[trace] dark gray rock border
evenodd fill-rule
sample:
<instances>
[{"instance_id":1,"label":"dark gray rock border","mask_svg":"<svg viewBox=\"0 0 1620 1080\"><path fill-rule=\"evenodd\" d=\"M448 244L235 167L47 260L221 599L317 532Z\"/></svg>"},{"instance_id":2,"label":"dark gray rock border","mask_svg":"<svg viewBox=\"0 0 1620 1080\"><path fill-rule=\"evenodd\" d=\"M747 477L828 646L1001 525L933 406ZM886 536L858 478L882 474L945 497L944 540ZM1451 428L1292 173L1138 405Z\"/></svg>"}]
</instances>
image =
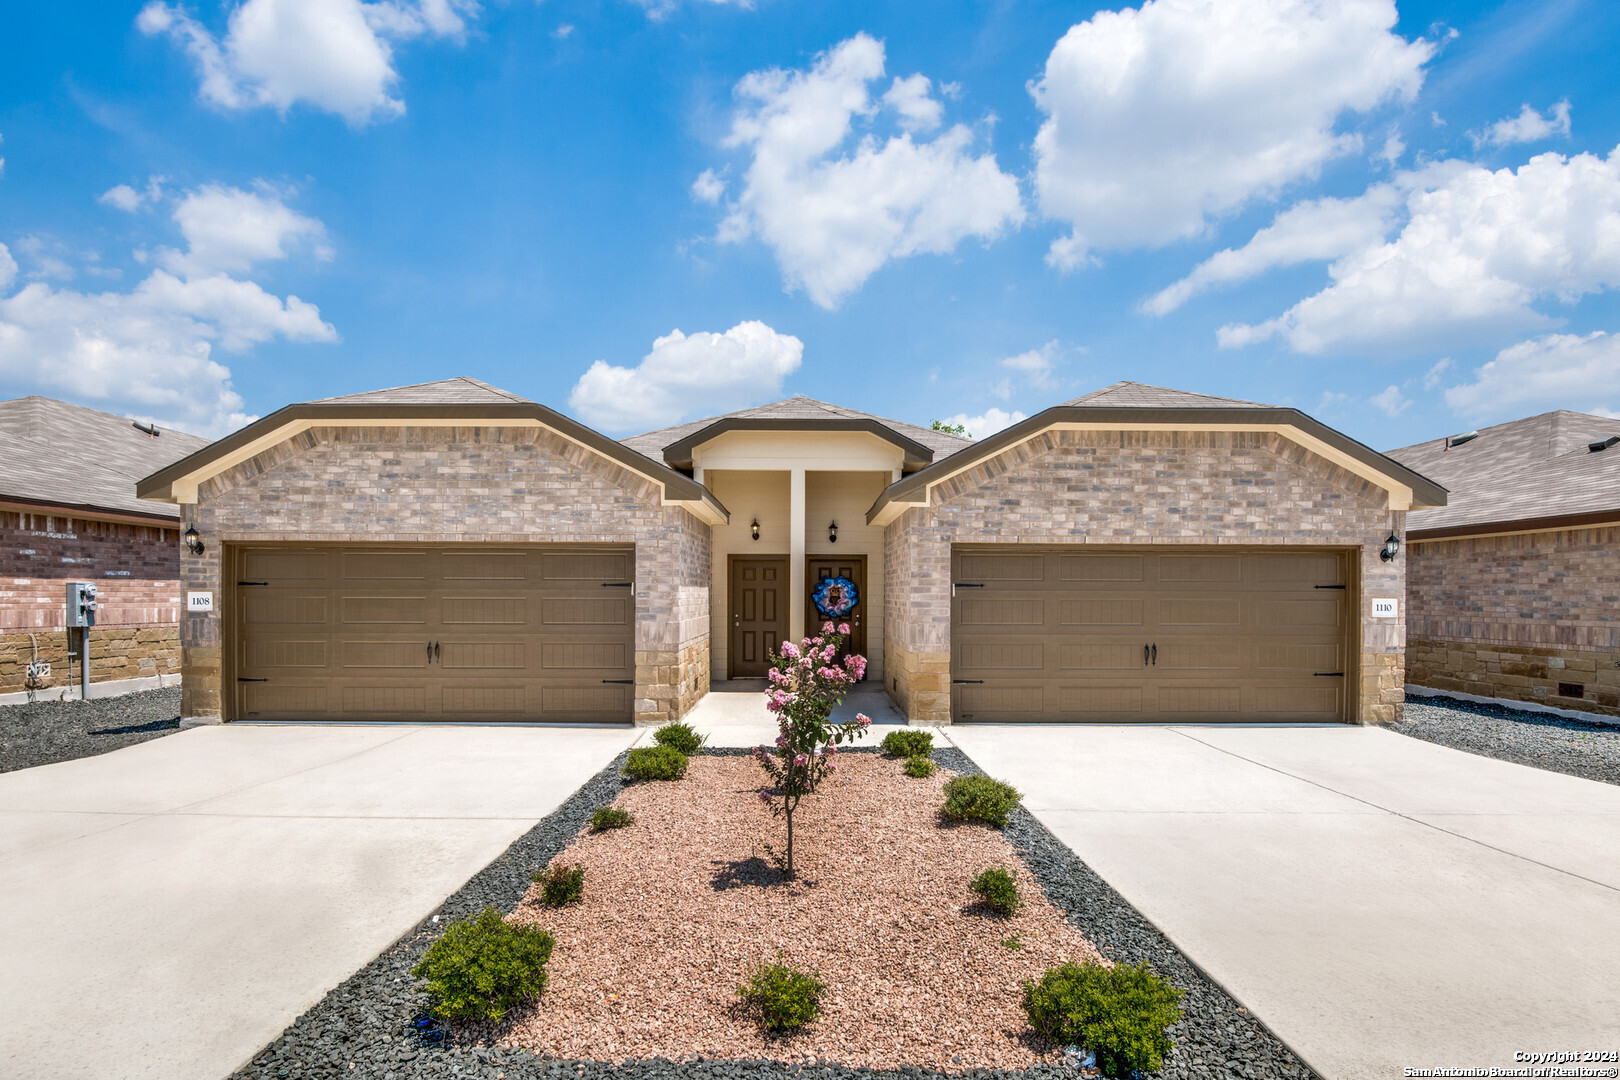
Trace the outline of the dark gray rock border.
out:
<instances>
[{"instance_id":1,"label":"dark gray rock border","mask_svg":"<svg viewBox=\"0 0 1620 1080\"><path fill-rule=\"evenodd\" d=\"M1594 713L1592 720L1520 709L1491 702L1475 702L1443 696L1407 695L1404 720L1383 726L1397 733L1472 754L1610 784L1620 784L1620 721Z\"/></svg>"},{"instance_id":2,"label":"dark gray rock border","mask_svg":"<svg viewBox=\"0 0 1620 1080\"><path fill-rule=\"evenodd\" d=\"M506 912L514 908L527 890L531 874L571 843L596 807L611 802L627 783L619 776L626 750L451 897L428 919L334 989L233 1075L229 1080L436 1080L453 1077L486 1080L936 1080L1075 1080L1076 1071L1060 1064L1022 1070L974 1070L948 1074L921 1067L881 1070L729 1059L644 1060L615 1065L597 1061L552 1059L518 1050L459 1043L453 1035L436 1044L409 1030L426 1003L409 972L448 921L494 906ZM1159 1076L1169 1079L1248 1077L1252 1080L1313 1080L1316 1076L1287 1047L1200 971L1152 925L1021 807L1004 832L1054 904L1112 960L1148 964L1184 991L1184 1019L1171 1030L1176 1046ZM943 747L931 755L940 766L962 773L983 772L962 751ZM715 748L702 753L731 756L751 753L746 748ZM877 754L875 746L847 751Z\"/></svg>"},{"instance_id":3,"label":"dark gray rock border","mask_svg":"<svg viewBox=\"0 0 1620 1080\"><path fill-rule=\"evenodd\" d=\"M82 701L40 697L37 701L0 706L0 773L96 756L180 731L180 688L174 686ZM60 686L48 692L60 693Z\"/></svg>"}]
</instances>

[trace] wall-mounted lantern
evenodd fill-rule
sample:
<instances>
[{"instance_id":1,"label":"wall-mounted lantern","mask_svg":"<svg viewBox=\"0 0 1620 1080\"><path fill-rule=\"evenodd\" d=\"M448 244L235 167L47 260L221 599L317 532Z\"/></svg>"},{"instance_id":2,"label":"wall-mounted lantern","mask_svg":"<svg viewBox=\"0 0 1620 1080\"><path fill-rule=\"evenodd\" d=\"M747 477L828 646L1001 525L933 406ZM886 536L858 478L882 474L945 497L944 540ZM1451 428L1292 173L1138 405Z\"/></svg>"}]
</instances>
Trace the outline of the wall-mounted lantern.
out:
<instances>
[{"instance_id":1,"label":"wall-mounted lantern","mask_svg":"<svg viewBox=\"0 0 1620 1080\"><path fill-rule=\"evenodd\" d=\"M760 526L758 520L756 519L752 521L751 528L751 535L753 540L757 542L760 538Z\"/></svg>"},{"instance_id":2,"label":"wall-mounted lantern","mask_svg":"<svg viewBox=\"0 0 1620 1080\"><path fill-rule=\"evenodd\" d=\"M1392 532L1385 542L1380 550L1380 557L1383 561L1388 562L1396 558L1400 551L1402 543L1399 537Z\"/></svg>"},{"instance_id":3,"label":"wall-mounted lantern","mask_svg":"<svg viewBox=\"0 0 1620 1080\"><path fill-rule=\"evenodd\" d=\"M837 543L837 533L838 527L836 521L832 521L829 526L828 538L830 543Z\"/></svg>"},{"instance_id":4,"label":"wall-mounted lantern","mask_svg":"<svg viewBox=\"0 0 1620 1080\"><path fill-rule=\"evenodd\" d=\"M197 532L194 527L188 527L183 536L183 541L186 548L192 555L201 555L204 550L204 546Z\"/></svg>"}]
</instances>

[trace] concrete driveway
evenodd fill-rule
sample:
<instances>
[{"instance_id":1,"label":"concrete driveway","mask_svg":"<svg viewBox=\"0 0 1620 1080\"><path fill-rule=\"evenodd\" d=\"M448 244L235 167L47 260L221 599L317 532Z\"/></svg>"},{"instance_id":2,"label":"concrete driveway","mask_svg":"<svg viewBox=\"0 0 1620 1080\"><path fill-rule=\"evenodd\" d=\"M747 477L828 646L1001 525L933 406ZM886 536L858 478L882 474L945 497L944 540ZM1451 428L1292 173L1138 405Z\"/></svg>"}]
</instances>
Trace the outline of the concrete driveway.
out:
<instances>
[{"instance_id":1,"label":"concrete driveway","mask_svg":"<svg viewBox=\"0 0 1620 1080\"><path fill-rule=\"evenodd\" d=\"M1237 728L963 726L946 731L988 773L1017 785L1039 819L1327 1078L1390 1078L1408 1067L1512 1067L1515 1051L1620 1049L1620 788L1457 752L1374 727Z\"/></svg>"},{"instance_id":2,"label":"concrete driveway","mask_svg":"<svg viewBox=\"0 0 1620 1080\"><path fill-rule=\"evenodd\" d=\"M0 775L0 958L0 1007L9 1035L0 1076L98 1080L132 1077L215 1080L235 1069L331 988L403 934L633 741L637 731L620 729L231 726L193 729L106 755Z\"/></svg>"}]
</instances>

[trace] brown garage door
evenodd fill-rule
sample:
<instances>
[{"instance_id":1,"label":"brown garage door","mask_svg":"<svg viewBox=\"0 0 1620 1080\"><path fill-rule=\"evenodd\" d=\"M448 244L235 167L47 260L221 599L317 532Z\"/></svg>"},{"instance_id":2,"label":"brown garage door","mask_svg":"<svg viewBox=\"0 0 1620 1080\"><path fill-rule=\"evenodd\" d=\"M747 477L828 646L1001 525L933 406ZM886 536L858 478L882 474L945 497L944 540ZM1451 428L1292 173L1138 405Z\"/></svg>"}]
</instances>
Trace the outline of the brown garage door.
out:
<instances>
[{"instance_id":1,"label":"brown garage door","mask_svg":"<svg viewBox=\"0 0 1620 1080\"><path fill-rule=\"evenodd\" d=\"M1346 629L1349 607L1345 555L1334 551L1020 549L960 547L953 552L952 653L952 709L957 721L1335 721L1344 719L1350 671Z\"/></svg>"},{"instance_id":2,"label":"brown garage door","mask_svg":"<svg viewBox=\"0 0 1620 1080\"><path fill-rule=\"evenodd\" d=\"M231 718L248 720L581 721L628 722L632 719L634 663L633 547L499 547L476 545L278 545L235 547L228 552L229 679L235 695Z\"/></svg>"}]
</instances>

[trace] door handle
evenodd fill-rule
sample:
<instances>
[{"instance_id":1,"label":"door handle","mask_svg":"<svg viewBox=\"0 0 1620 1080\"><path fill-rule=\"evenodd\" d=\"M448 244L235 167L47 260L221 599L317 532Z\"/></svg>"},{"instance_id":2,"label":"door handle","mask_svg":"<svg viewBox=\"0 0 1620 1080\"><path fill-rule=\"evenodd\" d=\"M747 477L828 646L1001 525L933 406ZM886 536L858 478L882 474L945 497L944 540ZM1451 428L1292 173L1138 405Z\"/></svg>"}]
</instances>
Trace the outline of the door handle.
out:
<instances>
[{"instance_id":1,"label":"door handle","mask_svg":"<svg viewBox=\"0 0 1620 1080\"><path fill-rule=\"evenodd\" d=\"M440 653L440 642L435 641L432 648L434 659L438 660Z\"/></svg>"},{"instance_id":2,"label":"door handle","mask_svg":"<svg viewBox=\"0 0 1620 1080\"><path fill-rule=\"evenodd\" d=\"M426 645L426 662L431 664L433 656L433 646L431 642L427 642Z\"/></svg>"},{"instance_id":3,"label":"door handle","mask_svg":"<svg viewBox=\"0 0 1620 1080\"><path fill-rule=\"evenodd\" d=\"M1157 647L1156 643L1152 643L1152 665L1156 667L1157 659Z\"/></svg>"},{"instance_id":4,"label":"door handle","mask_svg":"<svg viewBox=\"0 0 1620 1080\"><path fill-rule=\"evenodd\" d=\"M740 615L734 615L734 626L740 626Z\"/></svg>"},{"instance_id":5,"label":"door handle","mask_svg":"<svg viewBox=\"0 0 1620 1080\"><path fill-rule=\"evenodd\" d=\"M1150 646L1145 643L1143 647L1143 660L1144 666L1148 666L1150 661Z\"/></svg>"}]
</instances>

